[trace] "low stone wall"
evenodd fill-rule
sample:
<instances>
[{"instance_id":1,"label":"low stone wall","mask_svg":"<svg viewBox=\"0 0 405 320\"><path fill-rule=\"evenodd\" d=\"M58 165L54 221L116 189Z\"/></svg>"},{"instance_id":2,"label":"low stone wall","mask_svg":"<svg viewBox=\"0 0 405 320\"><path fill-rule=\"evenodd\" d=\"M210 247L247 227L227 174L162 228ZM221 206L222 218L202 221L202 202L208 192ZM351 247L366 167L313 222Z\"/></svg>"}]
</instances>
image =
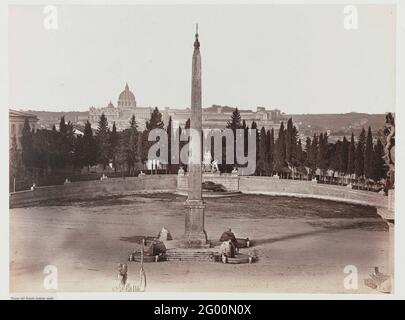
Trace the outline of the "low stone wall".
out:
<instances>
[{"instance_id":1,"label":"low stone wall","mask_svg":"<svg viewBox=\"0 0 405 320\"><path fill-rule=\"evenodd\" d=\"M311 181L289 180L280 179L269 177L244 176L239 179L239 188L242 193L277 195L315 198L353 203L377 207L388 207L388 196L373 192L356 190L343 186L320 184Z\"/></svg>"},{"instance_id":2,"label":"low stone wall","mask_svg":"<svg viewBox=\"0 0 405 320\"><path fill-rule=\"evenodd\" d=\"M142 177L120 178L112 178L102 181L84 181L55 186L39 187L32 191L21 191L10 194L10 207L17 207L31 205L48 200L83 200L109 196L120 196L146 192L174 192L178 189L187 190L188 185L187 176L169 175L147 175ZM367 205L379 208L388 208L388 197L374 192L355 190L342 186L320 184L310 181L286 180L269 177L218 175L203 175L203 181L211 181L225 186L228 191L240 191L247 194L261 194L315 198Z\"/></svg>"},{"instance_id":3,"label":"low stone wall","mask_svg":"<svg viewBox=\"0 0 405 320\"><path fill-rule=\"evenodd\" d=\"M101 181L89 181L75 182L62 185L38 187L31 191L30 190L11 193L9 201L11 207L16 207L35 204L47 200L82 200L108 196L113 196L128 195L141 192L175 192L177 184L177 175L146 175L141 177L111 178Z\"/></svg>"},{"instance_id":4,"label":"low stone wall","mask_svg":"<svg viewBox=\"0 0 405 320\"><path fill-rule=\"evenodd\" d=\"M227 191L232 192L240 191L239 190L239 177L228 174L220 174L222 175L216 174L204 173L202 177L202 181L205 182L210 181L216 184L220 184L225 187ZM178 175L177 180L177 186L178 190L184 191L188 190L188 175Z\"/></svg>"}]
</instances>

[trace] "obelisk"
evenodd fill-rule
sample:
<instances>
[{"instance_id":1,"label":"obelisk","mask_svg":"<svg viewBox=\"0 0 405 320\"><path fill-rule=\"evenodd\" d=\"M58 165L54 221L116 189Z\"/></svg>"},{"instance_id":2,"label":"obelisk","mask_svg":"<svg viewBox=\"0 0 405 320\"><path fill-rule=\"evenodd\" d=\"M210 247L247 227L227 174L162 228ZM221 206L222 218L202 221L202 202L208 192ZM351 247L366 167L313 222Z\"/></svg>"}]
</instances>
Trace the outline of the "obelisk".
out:
<instances>
[{"instance_id":1,"label":"obelisk","mask_svg":"<svg viewBox=\"0 0 405 320\"><path fill-rule=\"evenodd\" d=\"M196 30L193 55L192 60L192 78L191 101L190 136L189 149L188 197L184 205L186 209L185 222L185 233L182 240L182 246L189 248L200 248L209 247L209 243L207 240L207 235L204 226L204 211L205 205L202 199L202 171L201 164L202 142L201 136L202 130L202 106L201 83L201 64L200 45L197 24Z\"/></svg>"}]
</instances>

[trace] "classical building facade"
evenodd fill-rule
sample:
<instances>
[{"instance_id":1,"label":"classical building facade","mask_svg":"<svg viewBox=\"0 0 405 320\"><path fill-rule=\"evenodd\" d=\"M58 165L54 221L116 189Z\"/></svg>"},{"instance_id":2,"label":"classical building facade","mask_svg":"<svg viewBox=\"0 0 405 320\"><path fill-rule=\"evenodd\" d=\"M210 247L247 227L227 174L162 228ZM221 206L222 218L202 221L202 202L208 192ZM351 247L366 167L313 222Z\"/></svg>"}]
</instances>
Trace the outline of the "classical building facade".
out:
<instances>
[{"instance_id":1,"label":"classical building facade","mask_svg":"<svg viewBox=\"0 0 405 320\"><path fill-rule=\"evenodd\" d=\"M133 114L140 129L144 129L146 123L150 118L153 108L151 107L141 107L137 106L135 96L129 88L127 83L125 88L119 95L116 108L110 100L106 107L99 108L91 107L89 110L88 120L95 129L102 113L104 113L108 120L110 127L114 121L118 130L122 130L128 128L130 119ZM257 111L249 110L239 110L242 118L249 127L255 121L259 128L264 127L267 129L273 129L278 130L281 121L287 121L286 117L279 109L271 109L263 107L257 107ZM202 114L203 128L217 128L221 129L225 128L235 108L224 106L214 105L207 108L203 108ZM190 108L181 109L165 107L158 107L162 114L162 118L166 126L171 116L174 126L184 126L186 122L190 117Z\"/></svg>"},{"instance_id":2,"label":"classical building facade","mask_svg":"<svg viewBox=\"0 0 405 320\"><path fill-rule=\"evenodd\" d=\"M36 131L38 119L37 116L26 112L13 110L9 109L9 146L11 147L12 143L12 139L15 135L17 141L17 145L20 149L21 145L21 141L22 133L25 121L27 118L31 129L32 130Z\"/></svg>"}]
</instances>

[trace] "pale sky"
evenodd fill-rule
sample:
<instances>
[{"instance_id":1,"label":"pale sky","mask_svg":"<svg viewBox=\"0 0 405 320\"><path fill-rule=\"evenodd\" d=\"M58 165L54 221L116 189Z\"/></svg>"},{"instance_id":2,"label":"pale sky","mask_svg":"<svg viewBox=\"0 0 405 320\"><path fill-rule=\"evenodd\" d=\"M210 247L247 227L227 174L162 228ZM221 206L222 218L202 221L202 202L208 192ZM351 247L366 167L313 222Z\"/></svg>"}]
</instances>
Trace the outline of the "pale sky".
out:
<instances>
[{"instance_id":1,"label":"pale sky","mask_svg":"<svg viewBox=\"0 0 405 320\"><path fill-rule=\"evenodd\" d=\"M254 110L259 106L278 108L287 113L336 113L353 112L382 113L395 110L395 35L395 5L358 6L358 30L345 30L343 23L345 17L343 5L154 5L111 5L73 6L58 6L58 30L45 30L43 6L9 6L9 108L56 111L86 111L90 106L103 107L111 100L116 107L119 93L123 90L126 82L134 93L139 106L152 106L184 108L190 105L191 64L195 27L195 23L199 23L202 61L203 107L218 104Z\"/></svg>"}]
</instances>

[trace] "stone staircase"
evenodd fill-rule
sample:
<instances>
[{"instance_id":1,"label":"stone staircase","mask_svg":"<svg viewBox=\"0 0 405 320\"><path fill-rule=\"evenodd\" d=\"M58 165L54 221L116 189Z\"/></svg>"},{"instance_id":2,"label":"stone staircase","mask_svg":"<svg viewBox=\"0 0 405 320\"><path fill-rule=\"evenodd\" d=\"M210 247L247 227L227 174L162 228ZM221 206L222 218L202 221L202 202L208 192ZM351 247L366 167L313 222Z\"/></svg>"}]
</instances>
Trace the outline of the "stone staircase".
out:
<instances>
[{"instance_id":1,"label":"stone staircase","mask_svg":"<svg viewBox=\"0 0 405 320\"><path fill-rule=\"evenodd\" d=\"M217 250L212 248L208 249L183 249L178 248L174 249L170 249L166 251L166 260L169 261L203 261L212 262L214 261L214 257L217 252Z\"/></svg>"}]
</instances>

